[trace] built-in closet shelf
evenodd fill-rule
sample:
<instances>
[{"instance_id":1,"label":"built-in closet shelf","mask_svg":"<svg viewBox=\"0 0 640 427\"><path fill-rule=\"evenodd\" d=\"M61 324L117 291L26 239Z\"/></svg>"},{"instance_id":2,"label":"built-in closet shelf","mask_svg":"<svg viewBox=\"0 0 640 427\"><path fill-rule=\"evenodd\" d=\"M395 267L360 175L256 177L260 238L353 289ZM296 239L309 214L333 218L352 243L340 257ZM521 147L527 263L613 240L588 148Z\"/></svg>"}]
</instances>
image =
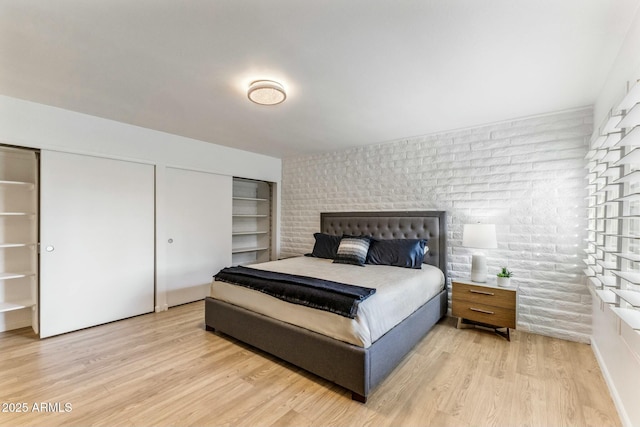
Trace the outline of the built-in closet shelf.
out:
<instances>
[{"instance_id":1,"label":"built-in closet shelf","mask_svg":"<svg viewBox=\"0 0 640 427\"><path fill-rule=\"evenodd\" d=\"M636 310L617 307L611 307L611 310L623 321L633 329L640 330L640 311Z\"/></svg>"},{"instance_id":2,"label":"built-in closet shelf","mask_svg":"<svg viewBox=\"0 0 640 427\"><path fill-rule=\"evenodd\" d=\"M12 302L0 302L0 313L23 309L28 308L35 306L35 302L31 300L20 300Z\"/></svg>"},{"instance_id":3,"label":"built-in closet shelf","mask_svg":"<svg viewBox=\"0 0 640 427\"><path fill-rule=\"evenodd\" d=\"M27 247L31 247L36 245L36 243L0 243L0 248L10 248Z\"/></svg>"},{"instance_id":4,"label":"built-in closet shelf","mask_svg":"<svg viewBox=\"0 0 640 427\"><path fill-rule=\"evenodd\" d=\"M0 203L3 207L0 211L0 255L3 259L0 266L0 332L15 328L21 328L31 325L34 331L38 334L38 290L39 284L37 271L38 255L37 247L38 235L38 161L39 155L37 151L4 146L0 144ZM30 313L19 312L24 309L29 309Z\"/></svg>"},{"instance_id":5,"label":"built-in closet shelf","mask_svg":"<svg viewBox=\"0 0 640 427\"><path fill-rule=\"evenodd\" d=\"M249 201L258 202L266 202L270 199L260 198L242 197L233 197L233 200Z\"/></svg>"},{"instance_id":6,"label":"built-in closet shelf","mask_svg":"<svg viewBox=\"0 0 640 427\"><path fill-rule=\"evenodd\" d=\"M272 257L272 243L273 187L271 183L261 181L235 177L233 181L233 187L232 198L233 202L232 219L232 228L231 232L233 241L232 250L232 265L246 265L270 261Z\"/></svg>"},{"instance_id":7,"label":"built-in closet shelf","mask_svg":"<svg viewBox=\"0 0 640 427\"><path fill-rule=\"evenodd\" d=\"M270 249L267 247L252 247L250 248L242 248L232 249L232 253L236 254L237 253L244 253L255 252L264 251Z\"/></svg>"},{"instance_id":8,"label":"built-in closet shelf","mask_svg":"<svg viewBox=\"0 0 640 427\"><path fill-rule=\"evenodd\" d=\"M247 236L256 235L267 234L270 232L268 231L247 231L245 232L233 232L232 235L235 236Z\"/></svg>"},{"instance_id":9,"label":"built-in closet shelf","mask_svg":"<svg viewBox=\"0 0 640 427\"><path fill-rule=\"evenodd\" d=\"M0 216L13 217L33 217L34 215L34 213L30 212L0 212Z\"/></svg>"},{"instance_id":10,"label":"built-in closet shelf","mask_svg":"<svg viewBox=\"0 0 640 427\"><path fill-rule=\"evenodd\" d=\"M17 272L13 273L7 272L0 272L0 280L8 280L22 278L32 276L35 274L31 272Z\"/></svg>"},{"instance_id":11,"label":"built-in closet shelf","mask_svg":"<svg viewBox=\"0 0 640 427\"><path fill-rule=\"evenodd\" d=\"M640 307L640 292L635 291L631 290L613 289L612 292L634 307Z\"/></svg>"},{"instance_id":12,"label":"built-in closet shelf","mask_svg":"<svg viewBox=\"0 0 640 427\"><path fill-rule=\"evenodd\" d=\"M0 187L21 187L29 190L33 190L35 187L34 183L29 182L15 181L0 180Z\"/></svg>"}]
</instances>

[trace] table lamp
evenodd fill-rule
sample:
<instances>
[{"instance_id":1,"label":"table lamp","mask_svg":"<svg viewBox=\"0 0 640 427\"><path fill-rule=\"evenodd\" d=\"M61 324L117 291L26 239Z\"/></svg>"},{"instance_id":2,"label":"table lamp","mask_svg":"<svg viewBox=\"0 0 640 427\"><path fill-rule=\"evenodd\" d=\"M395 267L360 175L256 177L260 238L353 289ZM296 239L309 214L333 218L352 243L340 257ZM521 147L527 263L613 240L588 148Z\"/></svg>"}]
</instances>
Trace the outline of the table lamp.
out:
<instances>
[{"instance_id":1,"label":"table lamp","mask_svg":"<svg viewBox=\"0 0 640 427\"><path fill-rule=\"evenodd\" d=\"M497 248L496 230L494 224L481 224L465 224L463 232L463 241L462 246L465 247L479 249L493 249ZM484 283L487 279L487 266L485 254L481 252L476 252L472 255L471 280L474 282Z\"/></svg>"}]
</instances>

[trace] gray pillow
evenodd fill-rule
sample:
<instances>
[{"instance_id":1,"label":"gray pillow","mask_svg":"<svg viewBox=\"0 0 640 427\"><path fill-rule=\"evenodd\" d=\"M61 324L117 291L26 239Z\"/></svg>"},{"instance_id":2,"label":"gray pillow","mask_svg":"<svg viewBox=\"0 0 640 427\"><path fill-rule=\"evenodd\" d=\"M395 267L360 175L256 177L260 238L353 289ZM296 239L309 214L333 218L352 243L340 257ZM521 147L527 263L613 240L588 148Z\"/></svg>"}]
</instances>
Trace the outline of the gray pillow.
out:
<instances>
[{"instance_id":1,"label":"gray pillow","mask_svg":"<svg viewBox=\"0 0 640 427\"><path fill-rule=\"evenodd\" d=\"M360 236L355 237L351 236L343 236L338 247L337 254L333 261L334 263L349 264L364 266L369 248L370 244L370 237Z\"/></svg>"}]
</instances>

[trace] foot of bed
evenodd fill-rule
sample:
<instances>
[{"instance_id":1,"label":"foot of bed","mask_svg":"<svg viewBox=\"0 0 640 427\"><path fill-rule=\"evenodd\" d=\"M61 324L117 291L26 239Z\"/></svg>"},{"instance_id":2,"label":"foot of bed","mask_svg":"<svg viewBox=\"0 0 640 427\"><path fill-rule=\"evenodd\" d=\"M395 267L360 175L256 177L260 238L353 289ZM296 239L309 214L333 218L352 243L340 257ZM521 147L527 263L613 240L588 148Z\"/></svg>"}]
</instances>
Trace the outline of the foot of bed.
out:
<instances>
[{"instance_id":1,"label":"foot of bed","mask_svg":"<svg viewBox=\"0 0 640 427\"><path fill-rule=\"evenodd\" d=\"M354 392L352 392L352 400L362 403L366 403L367 401L367 397Z\"/></svg>"},{"instance_id":2,"label":"foot of bed","mask_svg":"<svg viewBox=\"0 0 640 427\"><path fill-rule=\"evenodd\" d=\"M206 324L205 325L205 330L208 331L215 331L215 328L212 327Z\"/></svg>"}]
</instances>

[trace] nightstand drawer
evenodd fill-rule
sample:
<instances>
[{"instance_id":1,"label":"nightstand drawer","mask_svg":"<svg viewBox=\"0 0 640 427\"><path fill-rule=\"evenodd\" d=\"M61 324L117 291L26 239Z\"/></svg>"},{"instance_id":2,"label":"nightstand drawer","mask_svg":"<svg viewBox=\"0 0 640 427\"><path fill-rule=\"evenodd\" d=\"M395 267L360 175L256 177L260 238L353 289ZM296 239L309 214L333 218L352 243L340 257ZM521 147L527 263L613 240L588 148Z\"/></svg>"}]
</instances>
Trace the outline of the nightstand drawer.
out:
<instances>
[{"instance_id":1,"label":"nightstand drawer","mask_svg":"<svg viewBox=\"0 0 640 427\"><path fill-rule=\"evenodd\" d=\"M452 300L459 301L464 301L496 307L502 307L511 309L515 307L516 301L516 293L514 290L500 289L493 287L479 286L462 283L456 283L452 290Z\"/></svg>"},{"instance_id":2,"label":"nightstand drawer","mask_svg":"<svg viewBox=\"0 0 640 427\"><path fill-rule=\"evenodd\" d=\"M506 308L487 305L468 301L458 300L452 305L452 316L483 323L499 327L516 328L516 316L514 308Z\"/></svg>"}]
</instances>

